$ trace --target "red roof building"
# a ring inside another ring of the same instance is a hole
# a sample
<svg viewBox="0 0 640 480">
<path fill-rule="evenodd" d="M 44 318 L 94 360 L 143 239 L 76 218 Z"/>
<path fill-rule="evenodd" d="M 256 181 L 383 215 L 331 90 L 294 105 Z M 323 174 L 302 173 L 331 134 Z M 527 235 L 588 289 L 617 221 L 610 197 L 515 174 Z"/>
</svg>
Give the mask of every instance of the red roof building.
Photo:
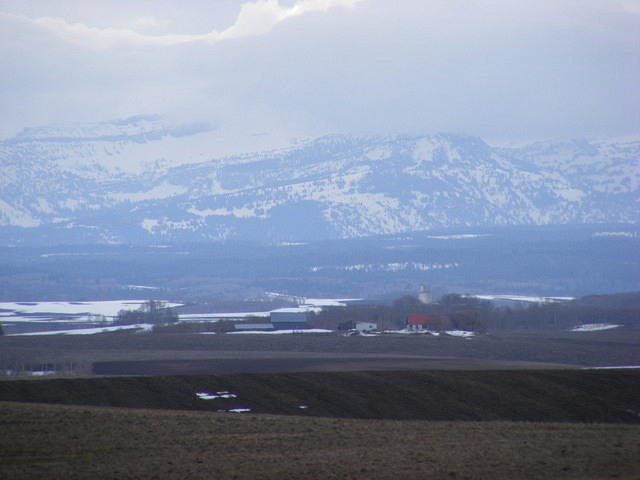
<svg viewBox="0 0 640 480">
<path fill-rule="evenodd" d="M 423 329 L 434 330 L 439 330 L 443 324 L 444 316 L 441 314 L 409 314 L 407 317 L 407 328 L 417 330 Z"/>
</svg>

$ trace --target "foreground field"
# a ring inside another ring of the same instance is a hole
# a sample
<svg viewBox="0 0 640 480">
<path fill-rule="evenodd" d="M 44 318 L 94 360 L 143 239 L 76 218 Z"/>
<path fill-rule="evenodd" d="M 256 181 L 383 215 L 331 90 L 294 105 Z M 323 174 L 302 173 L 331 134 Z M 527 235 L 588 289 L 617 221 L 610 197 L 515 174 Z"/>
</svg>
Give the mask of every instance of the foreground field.
<svg viewBox="0 0 640 480">
<path fill-rule="evenodd" d="M 640 476 L 640 426 L 634 425 L 483 422 L 448 422 L 357 420 L 224 414 L 216 413 L 8 403 L 0 403 L 0 477 L 14 479 L 46 478 L 51 479 L 91 478 L 96 479 L 200 479 L 300 479 L 311 478 L 334 479 L 538 479 L 543 478 L 584 480 L 611 478 L 637 480 Z"/>
<path fill-rule="evenodd" d="M 87 377 L 12 379 L 0 380 L 0 479 L 155 479 L 426 479 L 512 480 L 527 479 L 640 479 L 640 371 L 633 369 L 603 370 L 549 369 L 545 370 L 469 370 L 254 373 L 212 375 Z"/>
</svg>

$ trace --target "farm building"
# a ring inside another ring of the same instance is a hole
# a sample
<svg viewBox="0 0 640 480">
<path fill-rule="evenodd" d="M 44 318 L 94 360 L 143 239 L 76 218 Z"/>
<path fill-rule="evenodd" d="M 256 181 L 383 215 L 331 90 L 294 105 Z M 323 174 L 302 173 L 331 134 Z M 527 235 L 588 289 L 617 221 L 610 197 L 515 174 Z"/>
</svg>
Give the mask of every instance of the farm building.
<svg viewBox="0 0 640 480">
<path fill-rule="evenodd" d="M 366 332 L 377 330 L 377 324 L 372 322 L 357 322 L 355 325 L 355 330 L 356 330 L 361 333 Z"/>
<path fill-rule="evenodd" d="M 273 311 L 270 316 L 271 322 L 275 330 L 304 329 L 309 328 L 307 321 L 307 313 L 298 311 Z"/>
<path fill-rule="evenodd" d="M 440 330 L 444 323 L 445 319 L 444 315 L 440 314 L 409 314 L 407 317 L 407 328 L 413 330 Z"/>
</svg>

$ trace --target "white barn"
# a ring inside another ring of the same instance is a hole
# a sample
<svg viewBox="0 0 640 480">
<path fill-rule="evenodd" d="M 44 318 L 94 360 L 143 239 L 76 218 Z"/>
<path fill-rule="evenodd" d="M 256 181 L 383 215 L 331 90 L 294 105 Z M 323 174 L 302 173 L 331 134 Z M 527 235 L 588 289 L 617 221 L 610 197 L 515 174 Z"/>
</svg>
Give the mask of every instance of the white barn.
<svg viewBox="0 0 640 480">
<path fill-rule="evenodd" d="M 377 324 L 372 322 L 357 322 L 355 326 L 355 329 L 360 333 L 377 330 Z"/>
</svg>

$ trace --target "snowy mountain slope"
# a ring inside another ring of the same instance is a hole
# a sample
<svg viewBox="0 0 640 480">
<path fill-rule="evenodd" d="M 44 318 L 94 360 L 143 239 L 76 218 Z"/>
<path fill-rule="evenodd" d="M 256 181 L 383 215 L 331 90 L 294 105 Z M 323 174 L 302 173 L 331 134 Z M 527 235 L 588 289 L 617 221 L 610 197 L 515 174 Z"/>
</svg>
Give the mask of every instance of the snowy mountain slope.
<svg viewBox="0 0 640 480">
<path fill-rule="evenodd" d="M 67 241 L 107 241 L 126 242 L 242 238 L 274 241 L 322 238 L 344 238 L 446 227 L 467 226 L 585 223 L 636 223 L 640 218 L 640 142 L 586 141 L 542 142 L 519 148 L 493 148 L 478 138 L 456 135 L 354 137 L 345 135 L 327 136 L 284 149 L 224 157 L 216 155 L 207 125 L 168 126 L 158 117 L 136 117 L 111 124 L 95 124 L 63 129 L 29 129 L 0 145 L 0 233 L 8 243 L 47 237 Z"/>
<path fill-rule="evenodd" d="M 81 177 L 108 179 L 112 176 L 139 173 L 159 165 L 175 164 L 208 159 L 199 150 L 194 158 L 183 159 L 184 155 L 176 155 L 174 150 L 185 147 L 184 137 L 189 137 L 188 144 L 197 143 L 198 135 L 213 131 L 209 125 L 202 123 L 194 123 L 183 125 L 171 125 L 164 123 L 159 116 L 137 116 L 112 122 L 71 125 L 64 127 L 42 127 L 25 129 L 15 137 L 1 142 L 0 157 L 3 163 L 7 160 L 20 158 L 35 161 L 47 161 L 68 172 L 72 172 Z"/>
</svg>

